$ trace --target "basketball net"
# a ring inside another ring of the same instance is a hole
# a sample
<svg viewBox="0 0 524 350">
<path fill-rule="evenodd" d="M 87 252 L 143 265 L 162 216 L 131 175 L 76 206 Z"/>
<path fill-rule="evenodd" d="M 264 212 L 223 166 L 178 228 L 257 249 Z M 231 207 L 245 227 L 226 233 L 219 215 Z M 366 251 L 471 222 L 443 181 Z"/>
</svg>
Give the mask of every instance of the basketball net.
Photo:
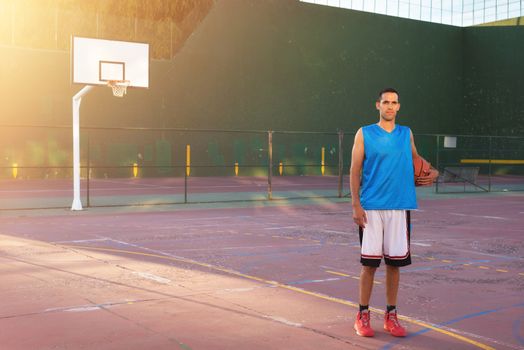
<svg viewBox="0 0 524 350">
<path fill-rule="evenodd" d="M 113 94 L 113 95 L 118 97 L 122 97 L 126 94 L 127 90 L 128 85 L 129 87 L 130 81 L 126 80 L 116 81 L 110 80 L 112 81 L 108 81 L 107 85 L 112 88 Z"/>
</svg>

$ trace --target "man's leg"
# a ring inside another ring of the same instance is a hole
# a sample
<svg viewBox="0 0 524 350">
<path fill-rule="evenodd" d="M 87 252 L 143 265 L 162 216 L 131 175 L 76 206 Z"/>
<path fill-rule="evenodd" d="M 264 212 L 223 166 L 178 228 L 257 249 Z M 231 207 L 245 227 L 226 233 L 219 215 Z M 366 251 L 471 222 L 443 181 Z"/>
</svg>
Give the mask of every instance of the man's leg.
<svg viewBox="0 0 524 350">
<path fill-rule="evenodd" d="M 369 304 L 370 300 L 372 291 L 375 272 L 377 268 L 368 266 L 362 266 L 359 283 L 359 309 L 354 326 L 355 332 L 360 336 L 371 337 L 375 334 L 372 328 L 371 329 L 370 318 Z"/>
<path fill-rule="evenodd" d="M 396 309 L 400 275 L 400 266 L 408 266 L 411 262 L 409 245 L 410 235 L 410 215 L 409 211 L 395 210 L 385 212 L 386 223 L 384 233 L 384 248 L 386 267 L 386 297 L 387 305 L 384 320 L 384 329 L 394 336 L 402 337 L 407 335 L 406 329 L 399 324 L 397 317 L 397 311 Z"/>
<path fill-rule="evenodd" d="M 367 220 L 366 228 L 359 227 L 359 236 L 361 248 L 361 257 L 360 261 L 362 265 L 359 286 L 359 301 L 360 305 L 369 305 L 372 291 L 375 272 L 381 262 L 383 255 L 383 228 L 381 215 L 380 211 L 374 210 L 366 210 Z"/>
<path fill-rule="evenodd" d="M 375 272 L 377 268 L 368 266 L 362 266 L 360 277 L 359 288 L 359 301 L 360 305 L 369 305 L 370 300 L 372 292 L 374 278 Z"/>
<path fill-rule="evenodd" d="M 407 335 L 407 332 L 403 326 L 398 323 L 396 306 L 397 302 L 397 297 L 399 286 L 400 270 L 398 266 L 393 266 L 387 265 L 386 276 L 386 288 L 387 308 L 384 319 L 384 329 L 394 336 L 399 337 L 403 337 Z"/>
<path fill-rule="evenodd" d="M 393 306 L 397 305 L 397 298 L 399 286 L 400 271 L 399 267 L 395 266 L 386 265 L 386 293 L 387 301 L 386 299 L 388 305 L 393 305 Z"/>
<path fill-rule="evenodd" d="M 369 304 L 372 292 L 374 277 L 376 270 L 380 264 L 382 258 L 383 236 L 382 222 L 378 211 L 371 210 L 366 212 L 368 221 L 365 228 L 359 227 L 359 235 L 361 247 L 361 260 L 362 266 L 359 283 L 359 311 L 357 315 L 354 327 L 358 335 L 363 336 L 370 337 L 374 335 L 374 331 L 371 327 L 370 319 Z"/>
</svg>

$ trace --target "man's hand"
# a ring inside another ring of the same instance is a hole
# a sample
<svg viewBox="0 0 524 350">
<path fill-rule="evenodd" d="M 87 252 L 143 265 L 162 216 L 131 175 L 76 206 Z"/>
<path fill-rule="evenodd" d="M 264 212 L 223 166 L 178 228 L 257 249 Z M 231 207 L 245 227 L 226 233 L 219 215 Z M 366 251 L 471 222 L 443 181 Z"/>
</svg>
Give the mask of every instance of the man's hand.
<svg viewBox="0 0 524 350">
<path fill-rule="evenodd" d="M 360 204 L 353 206 L 353 219 L 355 223 L 359 226 L 363 228 L 365 228 L 365 224 L 367 224 L 367 218 L 366 214 L 364 210 Z"/>
<path fill-rule="evenodd" d="M 432 184 L 436 179 L 438 177 L 439 173 L 436 169 L 432 168 L 431 168 L 429 173 L 425 176 L 419 177 L 417 178 L 416 183 L 419 186 L 428 186 Z"/>
</svg>

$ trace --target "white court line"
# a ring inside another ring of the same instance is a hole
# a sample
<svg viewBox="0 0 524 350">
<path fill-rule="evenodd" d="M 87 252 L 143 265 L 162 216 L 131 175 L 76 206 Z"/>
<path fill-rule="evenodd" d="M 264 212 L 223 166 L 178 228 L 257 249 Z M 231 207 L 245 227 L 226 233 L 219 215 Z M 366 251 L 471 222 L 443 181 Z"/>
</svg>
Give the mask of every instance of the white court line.
<svg viewBox="0 0 524 350">
<path fill-rule="evenodd" d="M 289 321 L 281 317 L 275 316 L 267 316 L 266 314 L 265 318 L 270 319 L 277 322 L 282 323 L 289 326 L 298 327 L 302 327 L 302 324 Z"/>
<path fill-rule="evenodd" d="M 245 249 L 272 248 L 289 248 L 287 247 L 270 245 L 268 246 L 243 246 L 233 247 L 211 248 L 207 248 L 175 249 L 178 251 L 194 251 L 217 250 L 222 250 Z M 107 238 L 108 240 L 124 245 L 130 246 L 158 254 L 183 260 L 188 260 L 188 259 L 180 256 L 168 253 L 163 251 L 152 249 L 138 245 L 122 241 L 115 239 Z M 305 244 L 303 245 L 295 245 L 291 247 L 311 247 L 320 245 L 318 244 Z"/>
<path fill-rule="evenodd" d="M 171 280 L 149 273 L 145 272 L 138 272 L 134 271 L 133 274 L 146 279 L 155 281 L 156 282 L 163 284 L 167 284 L 171 283 Z"/>
<path fill-rule="evenodd" d="M 159 228 L 155 228 L 158 229 L 160 229 L 165 230 L 163 229 L 168 229 L 185 228 L 183 229 L 192 228 L 196 228 L 211 227 L 215 227 L 217 226 L 216 222 L 215 224 L 206 224 L 200 225 L 196 224 L 188 225 L 183 225 L 167 226 L 163 226 Z M 215 231 L 213 232 L 217 232 L 219 231 Z M 145 226 L 148 227 L 150 226 Z"/>
<path fill-rule="evenodd" d="M 430 247 L 432 246 L 431 244 L 416 242 L 411 241 L 411 244 L 414 245 L 426 247 Z"/>
<path fill-rule="evenodd" d="M 191 262 L 195 260 L 193 260 L 179 256 L 162 251 L 154 249 L 152 249 L 138 245 L 114 239 L 108 237 L 104 237 L 111 241 L 116 242 L 123 245 L 129 246 L 140 249 L 157 254 L 178 259 L 182 261 L 189 261 Z"/>
<path fill-rule="evenodd" d="M 177 222 L 187 221 L 190 222 L 195 221 L 214 220 L 226 220 L 230 219 L 243 218 L 240 216 L 225 216 L 217 217 L 219 216 L 215 217 L 207 217 L 187 218 L 176 218 Z M 251 216 L 242 216 L 246 218 L 251 218 Z M 179 227 L 181 226 L 171 226 L 172 228 Z M 162 226 L 162 228 L 166 227 L 167 226 Z M 151 226 L 146 226 L 149 227 Z"/>
<path fill-rule="evenodd" d="M 316 280 L 307 280 L 307 283 L 320 283 L 332 281 L 338 281 L 342 279 L 339 277 L 337 278 L 331 278 Z"/>
<path fill-rule="evenodd" d="M 226 216 L 208 217 L 188 218 L 178 218 L 175 220 L 180 221 L 193 221 L 212 220 L 219 220 L 228 219 L 247 218 L 260 217 L 260 215 L 245 215 L 241 216 Z M 272 217 L 275 215 L 266 215 Z"/>
<path fill-rule="evenodd" d="M 333 233 L 347 235 L 353 235 L 353 233 L 351 232 L 347 232 L 332 230 L 328 230 L 324 229 L 320 231 L 328 233 Z"/>
<path fill-rule="evenodd" d="M 457 213 L 448 213 L 448 214 L 456 216 L 467 217 L 485 218 L 490 219 L 507 220 L 509 220 L 510 219 L 502 217 L 494 216 L 486 216 L 476 215 Z"/>
<path fill-rule="evenodd" d="M 44 310 L 44 312 L 54 312 L 58 311 L 65 312 L 80 312 L 89 311 L 100 310 L 100 309 L 109 307 L 113 305 L 113 303 L 107 303 L 103 304 L 99 304 L 91 305 L 93 304 L 65 307 L 49 308 Z"/>
<path fill-rule="evenodd" d="M 146 300 L 140 300 L 128 300 L 115 302 L 111 302 L 96 304 L 92 304 L 72 306 L 60 307 L 44 309 L 43 313 L 58 312 L 80 312 L 93 311 L 120 305 L 132 304 L 136 302 L 142 302 Z"/>
<path fill-rule="evenodd" d="M 345 210 L 347 211 L 319 211 L 313 214 L 316 214 L 314 215 L 331 214 L 346 214 L 346 215 L 351 213 L 353 211 L 349 210 Z"/>
<path fill-rule="evenodd" d="M 194 248 L 178 249 L 174 248 L 175 251 L 179 252 L 202 251 L 226 250 L 244 249 L 248 249 L 271 248 L 288 248 L 291 246 L 273 245 L 267 245 L 263 246 L 240 246 L 228 247 L 224 247 L 212 248 L 214 247 L 206 248 Z M 319 246 L 320 244 L 316 243 L 318 244 L 308 244 L 294 245 L 290 247 L 294 247 L 292 248 L 300 247 L 310 247 Z"/>
<path fill-rule="evenodd" d="M 51 242 L 52 244 L 69 243 L 86 243 L 91 242 L 106 241 L 111 239 L 105 238 L 97 238 L 95 239 L 76 240 L 60 241 L 55 241 Z"/>
<path fill-rule="evenodd" d="M 255 290 L 255 289 L 259 287 L 250 287 L 246 288 L 238 288 L 224 289 L 220 291 L 227 292 L 231 292 L 235 293 L 240 292 L 247 292 Z"/>
<path fill-rule="evenodd" d="M 298 228 L 302 226 L 285 226 L 283 227 L 276 227 L 264 228 L 264 230 L 274 230 L 287 229 Z"/>
</svg>

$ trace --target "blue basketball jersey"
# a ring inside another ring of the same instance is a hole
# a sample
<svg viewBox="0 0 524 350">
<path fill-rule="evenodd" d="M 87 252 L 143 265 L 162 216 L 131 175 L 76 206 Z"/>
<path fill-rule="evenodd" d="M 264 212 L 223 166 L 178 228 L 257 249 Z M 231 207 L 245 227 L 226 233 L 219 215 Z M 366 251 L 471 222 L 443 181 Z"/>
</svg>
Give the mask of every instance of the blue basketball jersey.
<svg viewBox="0 0 524 350">
<path fill-rule="evenodd" d="M 390 133 L 381 128 L 377 123 L 362 128 L 364 143 L 364 158 L 362 171 L 361 200 L 362 207 L 367 210 L 408 210 L 417 208 L 410 134 L 410 129 L 404 126 L 396 125 L 394 130 Z"/>
</svg>

